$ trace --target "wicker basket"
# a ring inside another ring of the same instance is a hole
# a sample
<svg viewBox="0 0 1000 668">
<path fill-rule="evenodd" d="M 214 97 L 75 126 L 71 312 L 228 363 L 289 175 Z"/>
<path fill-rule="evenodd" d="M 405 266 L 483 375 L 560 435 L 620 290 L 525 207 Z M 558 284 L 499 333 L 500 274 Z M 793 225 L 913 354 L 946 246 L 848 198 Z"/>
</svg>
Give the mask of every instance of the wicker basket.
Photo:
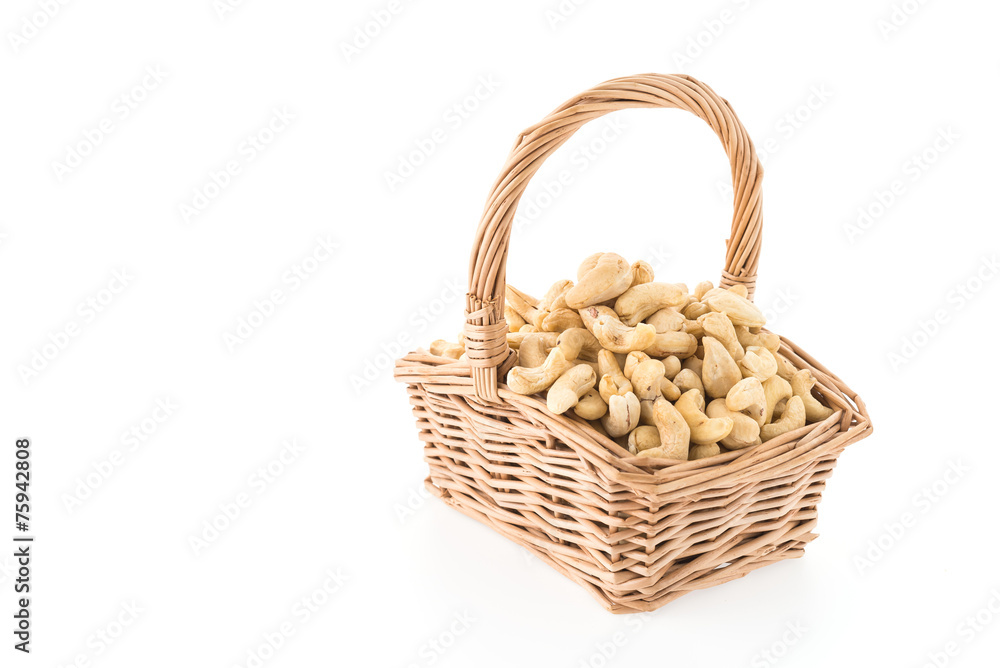
<svg viewBox="0 0 1000 668">
<path fill-rule="evenodd" d="M 528 182 L 546 158 L 589 121 L 623 108 L 678 108 L 692 112 L 709 124 L 719 137 L 731 162 L 735 208 L 721 285 L 745 284 L 752 298 L 761 240 L 761 167 L 749 137 L 727 102 L 705 85 L 688 76 L 650 74 L 611 80 L 571 99 L 519 137 L 485 208 L 472 255 L 465 331 L 468 363 L 417 352 L 398 360 L 395 377 L 406 383 L 428 467 L 427 489 L 453 507 L 497 530 L 588 590 L 607 609 L 615 613 L 647 612 L 691 591 L 730 581 L 768 564 L 802 555 L 806 544 L 816 537 L 817 505 L 841 450 L 872 433 L 864 403 L 836 376 L 788 340 L 782 339 L 781 352 L 799 368 L 809 368 L 817 380 L 816 389 L 835 413 L 830 417 L 751 448 L 695 461 L 673 463 L 637 458 L 574 416 L 550 414 L 543 399 L 515 394 L 499 381 L 516 361 L 516 351 L 508 349 L 503 311 L 508 241 L 515 210 Z"/>
</svg>

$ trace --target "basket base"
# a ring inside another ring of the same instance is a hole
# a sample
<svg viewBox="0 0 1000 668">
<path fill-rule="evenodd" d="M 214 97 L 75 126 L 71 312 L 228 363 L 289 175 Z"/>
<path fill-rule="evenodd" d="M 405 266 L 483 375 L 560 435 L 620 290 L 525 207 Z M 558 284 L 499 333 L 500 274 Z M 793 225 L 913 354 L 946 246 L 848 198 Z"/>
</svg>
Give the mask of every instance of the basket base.
<svg viewBox="0 0 1000 668">
<path fill-rule="evenodd" d="M 799 558 L 804 555 L 804 546 L 819 536 L 808 530 L 776 546 L 768 543 L 756 553 L 739 557 L 728 563 L 701 571 L 696 571 L 677 586 L 652 599 L 622 599 L 584 576 L 579 570 L 567 567 L 563 560 L 553 558 L 547 550 L 527 540 L 511 529 L 511 525 L 503 521 L 494 521 L 484 508 L 476 508 L 474 504 L 462 503 L 454 496 L 434 484 L 429 476 L 424 483 L 429 492 L 451 507 L 494 530 L 519 545 L 541 561 L 582 587 L 604 608 L 614 614 L 631 614 L 654 611 L 685 594 L 741 578 L 753 571 L 785 559 Z M 816 525 L 814 520 L 808 524 L 810 529 Z"/>
</svg>

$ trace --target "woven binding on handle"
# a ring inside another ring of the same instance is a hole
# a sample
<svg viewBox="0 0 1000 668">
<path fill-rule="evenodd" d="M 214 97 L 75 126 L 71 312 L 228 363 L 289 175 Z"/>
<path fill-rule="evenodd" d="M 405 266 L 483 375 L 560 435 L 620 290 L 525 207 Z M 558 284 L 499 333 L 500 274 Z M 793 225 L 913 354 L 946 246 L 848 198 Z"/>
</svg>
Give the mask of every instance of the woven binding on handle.
<svg viewBox="0 0 1000 668">
<path fill-rule="evenodd" d="M 734 193 L 734 211 L 724 266 L 720 282 L 724 287 L 742 283 L 753 297 L 761 240 L 761 184 L 763 172 L 751 141 L 729 104 L 706 85 L 686 75 L 645 74 L 608 81 L 571 99 L 520 135 L 490 195 L 477 232 L 470 264 L 470 280 L 467 298 L 465 335 L 467 353 L 472 369 L 476 397 L 485 402 L 500 403 L 496 383 L 517 359 L 506 343 L 507 326 L 503 316 L 506 284 L 505 277 L 510 232 L 517 205 L 529 181 L 548 157 L 586 123 L 613 111 L 629 108 L 675 108 L 690 111 L 710 125 L 721 141 L 730 160 Z"/>
</svg>

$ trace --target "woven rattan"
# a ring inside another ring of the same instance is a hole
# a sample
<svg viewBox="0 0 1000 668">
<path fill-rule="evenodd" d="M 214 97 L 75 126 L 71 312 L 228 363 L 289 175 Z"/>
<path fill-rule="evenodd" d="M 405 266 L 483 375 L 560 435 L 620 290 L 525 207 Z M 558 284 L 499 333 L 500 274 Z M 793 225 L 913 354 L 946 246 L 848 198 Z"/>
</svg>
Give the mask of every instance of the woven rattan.
<svg viewBox="0 0 1000 668">
<path fill-rule="evenodd" d="M 865 405 L 839 378 L 785 338 L 780 351 L 799 368 L 809 368 L 817 380 L 816 391 L 835 412 L 830 417 L 756 446 L 695 461 L 668 464 L 635 457 L 576 417 L 549 413 L 544 400 L 514 394 L 500 381 L 516 360 L 516 351 L 508 348 L 503 312 L 507 250 L 514 212 L 527 184 L 544 160 L 585 123 L 617 109 L 644 107 L 682 108 L 700 116 L 717 133 L 731 161 L 735 210 L 720 284 L 744 284 L 753 296 L 761 238 L 761 168 L 751 141 L 727 102 L 689 76 L 648 74 L 609 81 L 572 99 L 520 135 L 490 195 L 476 237 L 471 263 L 465 334 L 468 362 L 414 352 L 397 361 L 396 378 L 406 383 L 430 472 L 426 487 L 451 506 L 499 531 L 584 587 L 612 613 L 650 611 L 686 593 L 732 580 L 773 562 L 802 555 L 805 544 L 816 538 L 817 504 L 842 449 L 872 433 Z"/>
</svg>

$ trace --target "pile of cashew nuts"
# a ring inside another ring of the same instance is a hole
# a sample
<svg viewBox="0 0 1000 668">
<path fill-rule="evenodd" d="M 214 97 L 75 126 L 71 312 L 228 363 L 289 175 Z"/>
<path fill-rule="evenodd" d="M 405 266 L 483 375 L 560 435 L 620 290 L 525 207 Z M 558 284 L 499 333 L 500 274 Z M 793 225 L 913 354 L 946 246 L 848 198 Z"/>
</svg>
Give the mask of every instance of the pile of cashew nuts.
<svg viewBox="0 0 1000 668">
<path fill-rule="evenodd" d="M 538 300 L 508 285 L 505 318 L 509 326 L 508 345 L 519 352 L 518 364 L 507 373 L 506 384 L 514 392 L 525 395 L 543 394 L 549 411 L 558 415 L 570 411 L 638 457 L 695 460 L 756 445 L 795 429 L 827 418 L 835 412 L 813 395 L 814 378 L 808 369 L 798 369 L 779 352 L 779 336 L 761 329 L 766 322 L 760 310 L 748 299 L 745 287 L 717 288 L 710 282 L 699 283 L 691 294 L 685 285 L 655 282 L 651 265 L 642 261 L 631 264 L 615 253 L 597 253 L 585 259 L 578 269 L 577 282 L 559 280 Z M 431 345 L 431 354 L 464 360 L 464 345 L 438 340 Z"/>
</svg>

